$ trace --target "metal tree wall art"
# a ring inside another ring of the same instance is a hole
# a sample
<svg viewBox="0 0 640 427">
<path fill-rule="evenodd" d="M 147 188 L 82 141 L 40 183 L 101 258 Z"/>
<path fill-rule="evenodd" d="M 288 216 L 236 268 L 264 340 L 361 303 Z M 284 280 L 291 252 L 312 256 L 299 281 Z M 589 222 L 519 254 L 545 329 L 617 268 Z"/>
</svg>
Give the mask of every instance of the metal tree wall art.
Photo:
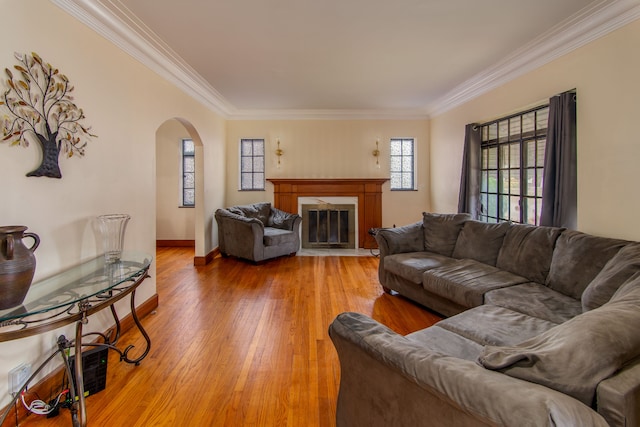
<svg viewBox="0 0 640 427">
<path fill-rule="evenodd" d="M 54 178 L 62 178 L 58 162 L 60 151 L 68 157 L 83 156 L 87 140 L 96 136 L 90 133 L 90 127 L 83 126 L 81 122 L 85 117 L 83 111 L 74 104 L 71 94 L 75 88 L 70 85 L 68 78 L 57 69 L 46 63 L 35 53 L 29 55 L 16 53 L 15 57 L 20 63 L 13 66 L 14 70 L 5 69 L 8 87 L 2 96 L 0 104 L 8 114 L 4 116 L 2 125 L 3 141 L 10 141 L 11 145 L 28 147 L 31 142 L 36 142 L 42 150 L 42 161 L 38 168 L 28 173 L 27 176 L 44 176 Z"/>
</svg>

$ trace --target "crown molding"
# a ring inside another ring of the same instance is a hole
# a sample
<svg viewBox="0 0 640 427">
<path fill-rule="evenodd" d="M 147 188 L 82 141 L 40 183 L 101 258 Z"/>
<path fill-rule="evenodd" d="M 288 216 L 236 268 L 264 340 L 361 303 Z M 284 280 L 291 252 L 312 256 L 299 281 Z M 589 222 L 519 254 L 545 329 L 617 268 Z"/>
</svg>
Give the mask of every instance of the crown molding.
<svg viewBox="0 0 640 427">
<path fill-rule="evenodd" d="M 130 12 L 117 0 L 50 0 L 56 5 L 98 33 L 127 53 L 207 107 L 225 117 L 235 112 L 235 108 L 219 93 L 143 23 Z"/>
<path fill-rule="evenodd" d="M 335 109 L 317 110 L 291 110 L 287 109 L 277 110 L 263 109 L 265 110 L 239 110 L 227 117 L 231 120 L 424 120 L 429 118 L 425 110 L 421 109 L 368 110 Z"/>
<path fill-rule="evenodd" d="M 593 3 L 514 52 L 503 60 L 459 85 L 424 109 L 402 110 L 239 110 L 232 105 L 142 22 L 117 0 L 50 0 L 56 5 L 176 86 L 208 108 L 228 119 L 237 120 L 293 120 L 386 119 L 405 120 L 424 119 L 444 113 L 613 31 L 640 17 L 640 0 L 601 0 Z"/>
<path fill-rule="evenodd" d="M 578 12 L 535 39 L 521 47 L 503 60 L 454 88 L 444 96 L 432 104 L 427 110 L 430 117 L 436 116 L 463 104 L 485 93 L 558 58 L 637 19 L 640 17 L 640 2 L 636 0 L 601 0 Z"/>
</svg>

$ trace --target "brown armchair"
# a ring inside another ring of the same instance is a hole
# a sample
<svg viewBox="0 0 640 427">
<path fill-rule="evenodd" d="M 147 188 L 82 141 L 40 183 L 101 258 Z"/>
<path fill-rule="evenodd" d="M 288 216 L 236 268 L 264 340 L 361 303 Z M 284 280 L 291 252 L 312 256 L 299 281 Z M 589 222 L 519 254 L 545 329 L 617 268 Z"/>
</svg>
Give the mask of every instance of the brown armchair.
<svg viewBox="0 0 640 427">
<path fill-rule="evenodd" d="M 230 207 L 216 210 L 215 215 L 219 232 L 219 250 L 223 256 L 234 256 L 255 262 L 286 255 L 296 254 L 300 246 L 299 228 L 301 221 L 301 217 L 272 207 L 269 202 Z"/>
</svg>

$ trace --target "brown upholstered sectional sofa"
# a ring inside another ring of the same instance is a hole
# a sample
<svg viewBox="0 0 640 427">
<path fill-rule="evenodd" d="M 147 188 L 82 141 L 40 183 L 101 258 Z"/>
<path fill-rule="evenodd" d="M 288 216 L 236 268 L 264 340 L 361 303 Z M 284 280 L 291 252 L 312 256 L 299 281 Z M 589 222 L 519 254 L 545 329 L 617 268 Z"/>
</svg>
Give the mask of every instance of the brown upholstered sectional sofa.
<svg viewBox="0 0 640 427">
<path fill-rule="evenodd" d="M 449 317 L 432 326 L 403 337 L 363 314 L 343 313 L 334 320 L 329 330 L 341 362 L 341 379 L 337 413 L 338 426 L 467 426 L 486 425 L 517 426 L 640 426 L 640 243 L 595 236 L 572 230 L 516 224 L 488 224 L 470 220 L 465 214 L 440 215 L 424 213 L 422 221 L 407 226 L 377 231 L 376 239 L 380 249 L 379 279 L 385 290 L 397 292 Z"/>
</svg>

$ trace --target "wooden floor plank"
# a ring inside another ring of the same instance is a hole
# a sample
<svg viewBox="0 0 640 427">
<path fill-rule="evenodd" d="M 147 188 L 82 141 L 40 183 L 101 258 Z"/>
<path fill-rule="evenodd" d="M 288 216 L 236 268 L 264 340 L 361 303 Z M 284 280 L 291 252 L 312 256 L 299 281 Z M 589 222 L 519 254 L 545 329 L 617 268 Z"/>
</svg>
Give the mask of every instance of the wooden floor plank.
<svg viewBox="0 0 640 427">
<path fill-rule="evenodd" d="M 193 248 L 158 248 L 156 280 L 160 304 L 157 313 L 143 318 L 143 323 L 152 339 L 152 347 L 148 357 L 138 367 L 121 363 L 114 352 L 109 357 L 107 388 L 86 400 L 89 426 L 290 426 L 329 427 L 335 425 L 335 407 L 340 376 L 337 356 L 327 333 L 328 324 L 341 312 L 350 311 L 365 313 L 403 334 L 424 328 L 439 320 L 438 316 L 399 296 L 391 296 L 383 292 L 377 278 L 378 259 L 374 257 L 283 257 L 256 266 L 233 258 L 217 258 L 207 266 L 193 266 Z M 21 426 L 70 426 L 69 411 L 63 410 L 59 416 L 50 419 L 31 414 Z M 122 335 L 121 344 L 143 348 L 144 340 L 133 330 Z"/>
</svg>

